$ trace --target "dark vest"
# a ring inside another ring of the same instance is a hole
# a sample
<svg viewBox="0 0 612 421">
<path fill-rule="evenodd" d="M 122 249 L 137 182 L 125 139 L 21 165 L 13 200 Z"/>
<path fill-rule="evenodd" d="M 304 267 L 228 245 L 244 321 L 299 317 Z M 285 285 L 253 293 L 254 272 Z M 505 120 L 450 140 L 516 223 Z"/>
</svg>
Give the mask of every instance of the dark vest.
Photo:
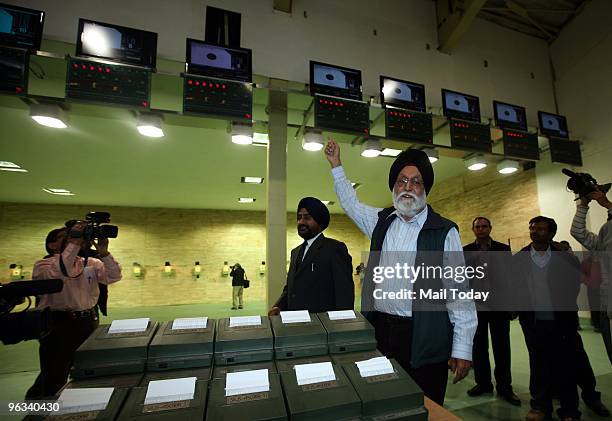
<svg viewBox="0 0 612 421">
<path fill-rule="evenodd" d="M 412 310 L 413 328 L 411 366 L 415 368 L 430 364 L 446 361 L 451 357 L 453 337 L 453 329 L 444 302 L 418 300 L 413 302 Z M 428 204 L 428 216 L 419 234 L 417 241 L 417 254 L 415 260 L 415 267 L 423 264 L 427 266 L 442 266 L 445 239 L 450 229 L 454 227 L 458 229 L 456 224 L 434 212 Z M 391 207 L 378 212 L 379 219 L 371 237 L 370 257 L 368 261 L 361 299 L 361 306 L 364 316 L 371 321 L 373 314 L 373 293 L 374 289 L 373 274 L 374 268 L 379 264 L 382 247 L 387 231 L 397 215 L 391 215 L 395 208 Z M 430 279 L 424 280 L 418 279 L 413 285 L 413 290 L 418 292 L 421 288 L 438 290 L 444 287 L 441 279 Z M 428 311 L 422 311 L 426 306 Z"/>
</svg>

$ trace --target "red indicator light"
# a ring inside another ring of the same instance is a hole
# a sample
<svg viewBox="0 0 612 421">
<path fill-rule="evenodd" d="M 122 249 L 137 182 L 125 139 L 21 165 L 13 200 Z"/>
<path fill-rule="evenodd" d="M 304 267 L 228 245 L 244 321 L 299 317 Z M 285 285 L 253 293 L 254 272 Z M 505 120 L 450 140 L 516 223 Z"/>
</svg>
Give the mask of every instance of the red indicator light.
<svg viewBox="0 0 612 421">
<path fill-rule="evenodd" d="M 409 118 L 412 118 L 411 114 L 407 114 L 408 119 Z"/>
<path fill-rule="evenodd" d="M 250 119 L 251 118 L 251 114 L 247 113 L 245 115 L 246 118 Z"/>
<path fill-rule="evenodd" d="M 93 65 L 90 65 L 89 69 L 91 70 L 89 71 L 94 71 L 94 69 L 95 69 Z"/>
<path fill-rule="evenodd" d="M 204 81 L 202 81 L 202 86 L 205 87 L 206 86 L 206 82 Z"/>
<path fill-rule="evenodd" d="M 191 80 L 189 80 L 187 81 L 188 85 L 192 85 L 193 83 L 193 81 Z"/>
<path fill-rule="evenodd" d="M 322 104 L 323 102 L 322 98 L 321 100 L 320 98 L 319 103 Z"/>
<path fill-rule="evenodd" d="M 81 65 L 81 68 L 84 70 L 86 70 L 87 66 L 86 68 L 86 65 L 82 64 L 84 65 Z"/>
<path fill-rule="evenodd" d="M 369 129 L 365 128 L 363 131 L 366 133 L 370 132 L 369 131 Z"/>
<path fill-rule="evenodd" d="M 106 73 L 110 73 L 110 68 L 106 68 Z"/>
<path fill-rule="evenodd" d="M 220 86 L 217 82 L 215 85 L 216 88 L 219 88 Z"/>
<path fill-rule="evenodd" d="M 22 88 L 18 86 L 18 87 L 15 88 L 15 90 L 17 93 L 21 93 L 22 92 Z"/>
<path fill-rule="evenodd" d="M 335 101 L 335 106 L 340 106 L 340 103 L 336 102 Z"/>
<path fill-rule="evenodd" d="M 143 108 L 144 107 L 148 107 L 149 103 L 146 101 L 142 101 Z"/>
<path fill-rule="evenodd" d="M 195 85 L 198 86 L 200 85 L 200 82 L 199 81 L 195 81 Z"/>
<path fill-rule="evenodd" d="M 340 103 L 340 106 L 343 107 L 344 105 L 344 103 Z"/>
<path fill-rule="evenodd" d="M 226 85 L 224 84 L 222 84 L 222 89 L 226 89 Z"/>
<path fill-rule="evenodd" d="M 78 64 L 74 63 L 73 66 L 74 69 L 78 69 Z"/>
<path fill-rule="evenodd" d="M 101 73 L 102 72 L 102 68 L 100 67 L 96 68 L 99 70 L 97 71 Z"/>
</svg>

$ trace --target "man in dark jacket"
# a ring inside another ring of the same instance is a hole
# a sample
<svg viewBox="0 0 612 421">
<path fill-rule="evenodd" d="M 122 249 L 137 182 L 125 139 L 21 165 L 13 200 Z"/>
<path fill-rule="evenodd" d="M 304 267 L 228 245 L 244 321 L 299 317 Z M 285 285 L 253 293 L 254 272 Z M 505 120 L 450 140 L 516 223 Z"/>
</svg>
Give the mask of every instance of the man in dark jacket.
<svg viewBox="0 0 612 421">
<path fill-rule="evenodd" d="M 232 278 L 232 310 L 243 309 L 243 295 L 245 280 L 245 271 L 238 262 L 232 268 L 230 275 Z"/>
<path fill-rule="evenodd" d="M 490 306 L 477 303 L 478 326 L 474 337 L 473 354 L 473 366 L 476 385 L 467 392 L 469 396 L 479 396 L 493 391 L 493 386 L 491 380 L 491 367 L 489 357 L 489 328 L 491 333 L 491 339 L 495 362 L 495 369 L 494 373 L 498 395 L 505 400 L 513 405 L 520 405 L 520 398 L 512 391 L 511 381 L 510 317 L 509 313 Z M 473 219 L 472 230 L 475 236 L 475 241 L 463 247 L 467 264 L 471 266 L 484 265 L 488 267 L 487 277 L 481 280 L 474 280 L 472 287 L 480 290 L 491 291 L 494 299 L 497 294 L 504 294 L 505 283 L 503 274 L 507 267 L 511 253 L 508 245 L 493 240 L 490 235 L 492 228 L 490 220 L 482 215 Z M 476 283 L 485 283 L 477 286 Z"/>
<path fill-rule="evenodd" d="M 297 227 L 299 236 L 304 239 L 303 244 L 291 250 L 291 258 L 287 279 L 287 283 L 281 295 L 270 311 L 268 315 L 276 315 L 285 310 L 307 310 L 311 312 L 319 312 L 350 309 L 354 309 L 354 285 L 352 277 L 352 259 L 345 244 L 337 240 L 325 237 L 322 232 L 329 226 L 330 216 L 328 209 L 320 200 L 313 197 L 305 197 L 299 202 L 297 210 Z"/>
<path fill-rule="evenodd" d="M 575 256 L 560 249 L 552 241 L 557 229 L 555 221 L 550 218 L 539 216 L 532 219 L 529 224 L 531 243 L 514 256 L 514 266 L 512 272 L 516 282 L 515 295 L 517 308 L 530 359 L 530 377 L 531 409 L 525 418 L 529 421 L 539 421 L 549 418 L 553 412 L 552 392 L 554 387 L 559 393 L 560 407 L 557 412 L 562 420 L 576 420 L 580 418 L 576 380 L 578 339 L 577 325 L 578 321 L 576 301 L 580 286 L 580 262 Z"/>
</svg>

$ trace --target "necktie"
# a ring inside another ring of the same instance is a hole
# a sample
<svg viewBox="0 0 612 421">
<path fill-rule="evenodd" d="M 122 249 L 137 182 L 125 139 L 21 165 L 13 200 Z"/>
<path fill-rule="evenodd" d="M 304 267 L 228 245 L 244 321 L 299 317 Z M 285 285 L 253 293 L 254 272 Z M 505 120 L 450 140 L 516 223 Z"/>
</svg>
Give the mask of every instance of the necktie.
<svg viewBox="0 0 612 421">
<path fill-rule="evenodd" d="M 307 245 L 307 241 L 304 241 L 300 248 L 296 261 L 296 269 L 300 267 L 298 266 L 301 264 L 305 254 L 305 252 Z"/>
</svg>

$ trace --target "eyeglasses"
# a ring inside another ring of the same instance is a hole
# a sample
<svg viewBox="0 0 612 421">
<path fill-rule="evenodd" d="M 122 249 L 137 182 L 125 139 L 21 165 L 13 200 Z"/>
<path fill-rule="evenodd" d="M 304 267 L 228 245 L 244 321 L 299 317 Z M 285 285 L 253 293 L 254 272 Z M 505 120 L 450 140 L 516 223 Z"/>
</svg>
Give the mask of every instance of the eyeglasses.
<svg viewBox="0 0 612 421">
<path fill-rule="evenodd" d="M 423 186 L 423 181 L 418 177 L 410 178 L 402 177 L 396 180 L 395 184 L 396 186 L 401 188 L 402 187 L 411 185 L 416 188 L 422 188 Z"/>
</svg>

